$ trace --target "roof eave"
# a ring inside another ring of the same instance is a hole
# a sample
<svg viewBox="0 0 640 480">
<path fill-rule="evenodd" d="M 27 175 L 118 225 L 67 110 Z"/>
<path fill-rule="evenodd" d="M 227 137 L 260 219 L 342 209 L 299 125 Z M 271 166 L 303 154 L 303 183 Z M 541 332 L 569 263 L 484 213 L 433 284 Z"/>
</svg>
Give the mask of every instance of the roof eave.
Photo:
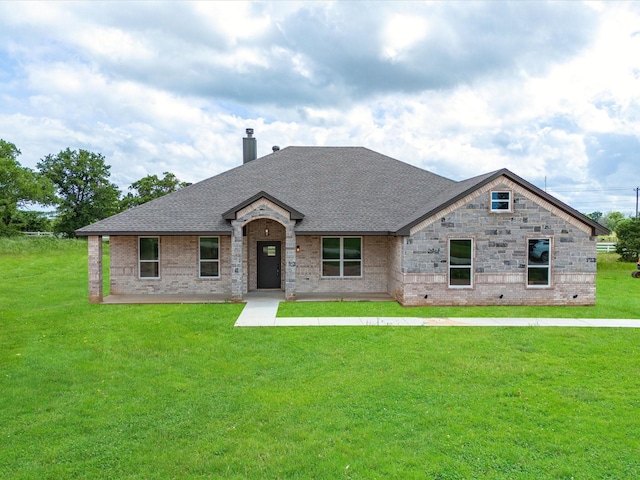
<svg viewBox="0 0 640 480">
<path fill-rule="evenodd" d="M 296 236 L 392 236 L 396 233 L 389 231 L 369 231 L 343 230 L 329 230 L 325 231 L 319 230 L 312 231 L 296 231 Z"/>
<path fill-rule="evenodd" d="M 148 230 L 126 231 L 102 231 L 80 230 L 75 231 L 76 236 L 153 236 L 227 236 L 233 233 L 229 230 L 222 230 L 182 231 L 160 231 Z"/>
</svg>

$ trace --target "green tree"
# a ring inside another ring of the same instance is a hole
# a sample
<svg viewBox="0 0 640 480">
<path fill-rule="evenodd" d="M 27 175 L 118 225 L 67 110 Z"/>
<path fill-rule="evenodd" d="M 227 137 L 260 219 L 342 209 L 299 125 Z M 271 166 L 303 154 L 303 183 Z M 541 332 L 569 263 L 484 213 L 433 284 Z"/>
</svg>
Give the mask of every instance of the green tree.
<svg viewBox="0 0 640 480">
<path fill-rule="evenodd" d="M 148 175 L 131 184 L 129 190 L 134 191 L 129 193 L 121 200 L 121 207 L 123 210 L 137 206 L 170 193 L 174 192 L 188 185 L 187 183 L 180 181 L 173 173 L 163 172 L 164 177 L 159 179 L 157 175 Z"/>
<path fill-rule="evenodd" d="M 18 214 L 18 208 L 30 203 L 50 204 L 54 201 L 52 184 L 47 179 L 28 168 L 21 166 L 17 159 L 21 152 L 13 143 L 0 139 L 0 235 L 8 235 L 16 232 L 15 223 L 15 218 Z"/>
<path fill-rule="evenodd" d="M 109 182 L 110 166 L 106 164 L 103 155 L 80 149 L 79 151 L 67 149 L 55 155 L 48 155 L 37 164 L 42 174 L 51 180 L 57 191 L 58 217 L 54 227 L 55 231 L 69 237 L 74 237 L 77 229 L 107 217 L 117 212 L 120 192 L 117 186 Z"/>
<path fill-rule="evenodd" d="M 610 212 L 603 216 L 599 222 L 609 229 L 611 231 L 615 231 L 618 224 L 624 219 L 624 215 L 618 211 L 613 211 L 615 212 Z"/>
<path fill-rule="evenodd" d="M 18 230 L 22 232 L 48 232 L 52 231 L 52 222 L 47 213 L 43 212 L 19 210 L 14 217 L 11 224 Z"/>
<path fill-rule="evenodd" d="M 618 240 L 616 248 L 616 252 L 621 255 L 621 260 L 631 262 L 636 261 L 640 256 L 640 219 L 636 218 L 628 218 L 619 222 L 615 230 Z"/>
<path fill-rule="evenodd" d="M 586 215 L 586 216 L 599 223 L 603 216 L 603 213 L 599 211 L 595 211 L 593 212 Z"/>
</svg>

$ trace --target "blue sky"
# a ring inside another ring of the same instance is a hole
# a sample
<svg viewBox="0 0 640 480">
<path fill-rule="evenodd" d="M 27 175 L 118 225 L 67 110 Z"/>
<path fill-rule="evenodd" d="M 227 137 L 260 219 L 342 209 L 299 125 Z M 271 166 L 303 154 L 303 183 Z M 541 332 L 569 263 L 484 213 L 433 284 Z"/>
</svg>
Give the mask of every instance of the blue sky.
<svg viewBox="0 0 640 480">
<path fill-rule="evenodd" d="M 242 163 L 241 139 L 247 126 L 255 129 L 259 155 L 270 154 L 272 145 L 361 145 L 457 180 L 506 167 L 583 212 L 635 211 L 635 187 L 640 186 L 640 2 L 256 2 L 0 2 L 0 137 L 19 146 L 22 164 L 33 168 L 42 157 L 69 147 L 103 153 L 111 166 L 112 180 L 123 189 L 145 175 L 171 171 L 184 181 L 196 182 Z"/>
</svg>

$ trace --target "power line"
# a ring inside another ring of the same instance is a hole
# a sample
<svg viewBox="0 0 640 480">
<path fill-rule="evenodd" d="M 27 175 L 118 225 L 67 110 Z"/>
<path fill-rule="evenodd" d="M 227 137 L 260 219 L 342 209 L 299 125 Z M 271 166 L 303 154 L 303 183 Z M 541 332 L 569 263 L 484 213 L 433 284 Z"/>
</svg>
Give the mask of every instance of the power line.
<svg viewBox="0 0 640 480">
<path fill-rule="evenodd" d="M 548 187 L 548 190 L 555 192 L 562 193 L 566 193 L 589 192 L 597 192 L 618 191 L 622 191 L 631 190 L 635 191 L 636 187 L 617 187 L 595 188 L 578 188 L 563 190 L 565 189 L 556 189 L 552 187 Z"/>
</svg>

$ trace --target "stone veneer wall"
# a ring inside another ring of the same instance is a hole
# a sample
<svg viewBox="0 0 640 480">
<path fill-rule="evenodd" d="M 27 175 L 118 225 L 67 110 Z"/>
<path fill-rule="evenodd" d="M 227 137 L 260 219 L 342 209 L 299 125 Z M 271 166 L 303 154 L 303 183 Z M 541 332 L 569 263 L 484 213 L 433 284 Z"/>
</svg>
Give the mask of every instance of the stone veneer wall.
<svg viewBox="0 0 640 480">
<path fill-rule="evenodd" d="M 588 227 L 530 192 L 503 178 L 484 188 L 433 218 L 415 227 L 411 236 L 404 239 L 403 244 L 401 281 L 404 285 L 402 295 L 397 297 L 402 304 L 410 305 L 590 305 L 595 303 L 596 239 L 591 236 Z M 448 238 L 474 238 L 474 275 L 473 288 L 448 288 Z M 526 286 L 527 238 L 550 238 L 551 287 L 546 288 L 532 288 Z M 490 213 L 489 208 L 489 191 L 497 189 L 511 190 L 514 198 L 514 211 L 510 213 Z"/>
<path fill-rule="evenodd" d="M 160 236 L 159 241 L 160 279 L 140 279 L 138 275 L 138 236 L 110 236 L 110 294 L 206 294 L 231 295 L 231 275 L 229 259 L 231 258 L 231 242 L 229 236 L 220 236 L 220 278 L 203 279 L 199 278 L 198 261 L 199 236 Z"/>
<path fill-rule="evenodd" d="M 388 291 L 388 277 L 387 273 L 388 265 L 389 237 L 381 236 L 363 236 L 363 276 L 359 278 L 321 278 L 321 236 L 306 236 L 298 235 L 296 239 L 300 250 L 296 256 L 296 293 L 327 293 L 346 292 L 353 293 L 364 292 L 379 293 Z"/>
</svg>

